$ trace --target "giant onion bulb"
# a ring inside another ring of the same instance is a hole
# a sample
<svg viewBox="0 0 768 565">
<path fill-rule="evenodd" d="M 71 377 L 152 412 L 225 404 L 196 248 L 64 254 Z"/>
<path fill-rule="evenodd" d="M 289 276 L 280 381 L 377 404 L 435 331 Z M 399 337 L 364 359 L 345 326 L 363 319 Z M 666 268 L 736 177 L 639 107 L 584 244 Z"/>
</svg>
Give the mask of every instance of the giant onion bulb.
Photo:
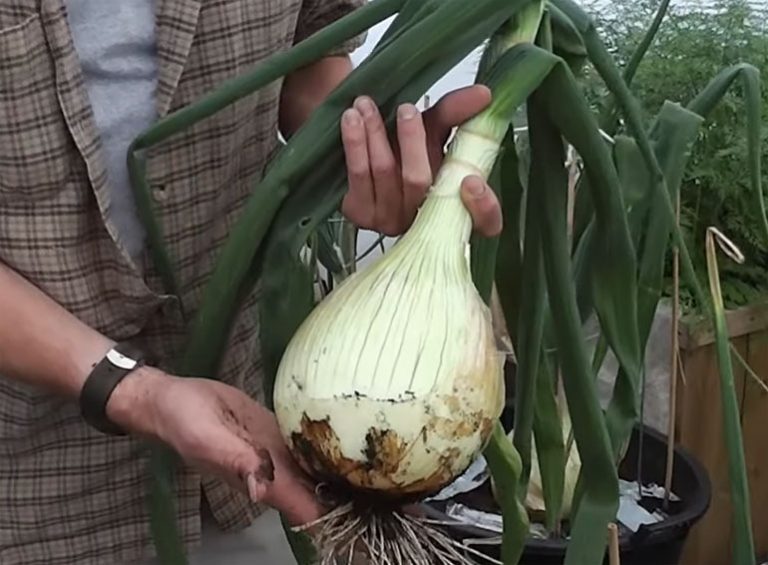
<svg viewBox="0 0 768 565">
<path fill-rule="evenodd" d="M 484 448 L 503 408 L 503 357 L 496 347 L 490 312 L 475 288 L 469 268 L 468 245 L 472 227 L 470 217 L 461 200 L 460 187 L 466 175 L 488 178 L 508 128 L 514 97 L 495 90 L 492 106 L 459 128 L 433 184 L 411 228 L 391 250 L 373 264 L 349 277 L 316 307 L 299 328 L 284 353 L 275 380 L 274 407 L 280 429 L 293 455 L 308 473 L 343 496 L 350 496 L 349 512 L 325 540 L 338 555 L 342 543 L 356 527 L 366 545 L 371 531 L 393 532 L 403 538 L 415 536 L 396 532 L 403 515 L 386 521 L 402 503 L 419 500 L 442 489 L 463 472 Z M 410 563 L 466 563 L 458 553 L 427 552 L 422 561 L 410 556 Z M 542 4 L 534 4 L 534 17 L 526 35 L 536 36 Z M 388 556 L 381 563 L 401 562 Z"/>
<path fill-rule="evenodd" d="M 507 126 L 486 120 L 484 130 L 471 123 L 461 128 L 431 190 L 410 231 L 376 263 L 351 276 L 315 308 L 290 343 L 278 371 L 274 400 L 278 421 L 297 459 L 312 473 L 331 482 L 343 481 L 354 488 L 371 490 L 387 497 L 422 496 L 439 490 L 466 469 L 484 445 L 503 406 L 502 358 L 497 350 L 489 311 L 472 282 L 466 251 L 472 223 L 459 196 L 460 185 L 466 174 L 488 176 Z"/>
<path fill-rule="evenodd" d="M 443 488 L 461 474 L 483 449 L 504 405 L 502 356 L 497 349 L 489 310 L 473 284 L 466 253 L 472 223 L 459 195 L 463 178 L 471 173 L 487 178 L 508 125 L 485 116 L 465 124 L 458 132 L 435 181 L 411 228 L 390 251 L 376 262 L 348 278 L 314 309 L 291 340 L 277 372 L 273 406 L 285 440 L 300 464 L 318 480 L 368 494 L 371 500 L 398 502 L 422 498 Z"/>
<path fill-rule="evenodd" d="M 465 470 L 485 446 L 504 406 L 502 359 L 496 345 L 490 314 L 472 280 L 466 253 L 472 223 L 460 197 L 460 184 L 469 173 L 487 178 L 508 125 L 484 115 L 464 125 L 458 132 L 435 181 L 411 228 L 395 246 L 378 261 L 348 278 L 313 310 L 292 339 L 278 368 L 274 396 L 275 413 L 286 442 L 300 464 L 314 477 L 345 492 L 364 493 L 371 502 L 396 504 L 423 498 L 442 489 Z"/>
</svg>

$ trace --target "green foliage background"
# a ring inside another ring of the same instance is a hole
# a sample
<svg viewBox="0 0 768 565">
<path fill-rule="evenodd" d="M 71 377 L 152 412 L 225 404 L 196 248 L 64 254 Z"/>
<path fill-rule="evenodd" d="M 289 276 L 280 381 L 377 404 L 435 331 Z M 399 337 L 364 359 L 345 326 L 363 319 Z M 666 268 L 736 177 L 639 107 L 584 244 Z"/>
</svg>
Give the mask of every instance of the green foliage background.
<svg viewBox="0 0 768 565">
<path fill-rule="evenodd" d="M 696 145 L 682 187 L 681 223 L 702 284 L 706 286 L 705 234 L 708 226 L 716 226 L 737 244 L 747 258 L 743 266 L 728 261 L 722 263 L 723 293 L 726 307 L 733 308 L 768 299 L 768 246 L 760 241 L 754 199 L 749 196 L 743 105 L 738 91 L 728 93 L 704 129 Z M 682 2 L 674 0 L 657 37 L 638 70 L 631 87 L 643 105 L 647 120 L 654 116 L 666 99 L 686 104 L 724 67 L 741 62 L 749 62 L 760 70 L 763 77 L 768 76 L 768 5 L 743 0 L 721 0 Z M 620 63 L 627 62 L 658 8 L 660 0 L 615 0 L 609 4 L 603 1 L 592 2 L 591 11 L 610 49 Z M 606 93 L 598 77 L 590 76 L 584 84 L 598 112 Z M 681 280 L 682 306 L 689 311 L 696 307 L 692 295 Z M 768 89 L 763 88 L 763 116 L 768 112 Z M 763 171 L 764 188 L 768 185 L 768 171 Z M 762 140 L 768 138 L 768 129 L 763 127 Z M 763 159 L 768 156 L 764 148 Z"/>
</svg>

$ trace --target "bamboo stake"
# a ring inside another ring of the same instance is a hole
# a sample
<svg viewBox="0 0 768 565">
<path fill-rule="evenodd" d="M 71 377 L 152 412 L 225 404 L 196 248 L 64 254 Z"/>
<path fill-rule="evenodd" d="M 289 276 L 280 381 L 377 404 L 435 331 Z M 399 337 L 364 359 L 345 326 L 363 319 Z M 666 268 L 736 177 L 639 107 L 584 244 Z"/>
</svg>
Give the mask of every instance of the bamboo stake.
<svg viewBox="0 0 768 565">
<path fill-rule="evenodd" d="M 687 379 L 685 369 L 680 351 L 677 351 L 677 367 L 679 372 L 679 376 L 682 383 L 684 389 L 687 385 Z"/>
<path fill-rule="evenodd" d="M 665 481 L 664 486 L 665 490 L 663 507 L 668 509 L 674 468 L 674 455 L 676 419 L 678 368 L 680 366 L 679 349 L 679 296 L 680 284 L 679 261 L 679 252 L 676 246 L 673 251 L 673 287 L 672 330 L 671 361 L 667 444 Z M 678 192 L 676 203 L 676 221 L 679 227 L 681 206 L 680 195 Z"/>
<path fill-rule="evenodd" d="M 615 523 L 611 523 L 608 525 L 609 535 L 609 565 L 621 565 L 619 546 L 618 528 Z"/>
</svg>

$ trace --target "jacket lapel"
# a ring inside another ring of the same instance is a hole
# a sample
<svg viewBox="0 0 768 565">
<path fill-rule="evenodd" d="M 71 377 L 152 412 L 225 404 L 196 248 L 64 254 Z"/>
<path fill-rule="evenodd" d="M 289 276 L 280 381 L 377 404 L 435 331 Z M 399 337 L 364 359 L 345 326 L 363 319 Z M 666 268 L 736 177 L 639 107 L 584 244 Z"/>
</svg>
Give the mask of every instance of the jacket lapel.
<svg viewBox="0 0 768 565">
<path fill-rule="evenodd" d="M 157 109 L 159 116 L 163 116 L 168 112 L 182 73 L 186 64 L 197 27 L 202 0 L 156 0 L 156 32 L 158 49 L 159 67 L 157 98 Z"/>
</svg>

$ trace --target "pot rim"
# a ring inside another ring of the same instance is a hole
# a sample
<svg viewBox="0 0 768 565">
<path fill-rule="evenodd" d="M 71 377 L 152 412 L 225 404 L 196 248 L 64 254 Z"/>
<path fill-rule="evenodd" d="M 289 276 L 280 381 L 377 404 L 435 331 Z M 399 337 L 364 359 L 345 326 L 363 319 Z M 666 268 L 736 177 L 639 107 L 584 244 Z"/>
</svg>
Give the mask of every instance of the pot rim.
<svg viewBox="0 0 768 565">
<path fill-rule="evenodd" d="M 629 550 L 648 542 L 653 545 L 663 543 L 678 536 L 680 530 L 688 530 L 707 512 L 711 501 L 711 485 L 708 474 L 701 463 L 687 450 L 679 445 L 674 448 L 674 462 L 676 470 L 685 465 L 698 486 L 694 488 L 694 494 L 689 500 L 683 499 L 684 506 L 683 510 L 658 523 L 640 526 L 637 532 L 622 531 L 619 540 L 620 550 Z M 555 555 L 561 553 L 567 548 L 569 540 L 562 538 L 545 540 L 528 538 L 525 546 L 539 553 Z M 460 532 L 462 536 L 482 539 L 497 537 L 497 533 L 459 522 L 455 522 L 445 527 L 456 532 Z M 667 446 L 667 439 L 666 435 L 646 425 L 635 425 L 635 435 L 639 432 L 657 442 Z M 433 504 L 425 503 L 421 506 L 429 518 L 446 522 L 453 521 Z"/>
</svg>

